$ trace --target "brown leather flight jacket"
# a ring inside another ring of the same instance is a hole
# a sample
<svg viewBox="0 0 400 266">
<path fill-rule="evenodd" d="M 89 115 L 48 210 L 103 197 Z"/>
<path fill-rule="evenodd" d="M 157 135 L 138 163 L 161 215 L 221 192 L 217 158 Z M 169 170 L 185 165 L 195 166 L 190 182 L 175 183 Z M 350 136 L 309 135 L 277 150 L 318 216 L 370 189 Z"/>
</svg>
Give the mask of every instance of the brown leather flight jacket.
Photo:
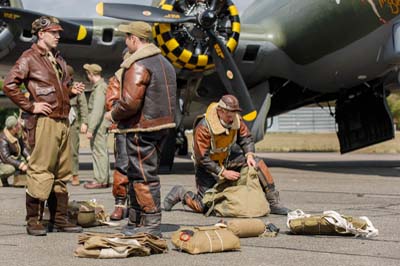
<svg viewBox="0 0 400 266">
<path fill-rule="evenodd" d="M 197 125 L 194 130 L 193 137 L 193 149 L 195 162 L 197 167 L 201 167 L 205 169 L 209 172 L 219 176 L 222 172 L 229 158 L 226 156 L 224 157 L 224 161 L 221 165 L 221 162 L 217 160 L 218 156 L 213 160 L 214 154 L 212 150 L 213 143 L 218 136 L 225 137 L 223 136 L 230 137 L 224 133 L 217 135 L 212 136 L 212 132 L 210 132 L 210 128 L 207 122 L 205 116 Z M 255 148 L 251 133 L 245 123 L 240 118 L 240 123 L 236 133 L 235 143 L 239 145 L 243 151 L 244 154 L 251 153 L 255 153 Z M 228 154 L 229 156 L 229 148 L 230 147 L 226 146 Z M 226 142 L 225 144 L 230 144 Z"/>
<path fill-rule="evenodd" d="M 120 100 L 116 102 L 111 113 L 114 121 L 118 122 L 118 128 L 120 132 L 146 132 L 157 131 L 167 128 L 174 128 L 175 124 L 174 120 L 175 116 L 176 94 L 176 75 L 175 70 L 171 64 L 159 53 L 150 56 L 146 56 L 146 49 L 141 49 L 136 53 L 145 53 L 143 58 L 137 55 L 139 59 L 132 63 L 129 68 L 124 69 L 122 76 L 122 88 Z"/>
<path fill-rule="evenodd" d="M 105 107 L 106 111 L 110 111 L 116 102 L 117 101 L 119 100 L 120 96 L 120 83 L 117 78 L 116 76 L 112 76 L 109 80 L 106 92 Z M 117 124 L 113 122 L 109 128 L 110 133 L 111 132 L 117 132 Z"/>
<path fill-rule="evenodd" d="M 18 138 L 16 142 L 11 142 L 7 137 L 3 131 L 0 135 L 0 162 L 7 164 L 13 165 L 17 170 L 22 162 L 22 161 L 18 159 L 21 155 L 26 158 L 28 158 L 30 154 L 22 138 Z"/>
<path fill-rule="evenodd" d="M 33 44 L 31 48 L 25 51 L 17 61 L 6 77 L 3 89 L 6 95 L 18 106 L 25 111 L 32 114 L 34 107 L 33 102 L 46 102 L 51 104 L 53 110 L 48 116 L 52 118 L 68 118 L 70 107 L 70 96 L 72 96 L 67 84 L 70 84 L 71 76 L 67 74 L 66 67 L 66 63 L 57 51 L 53 53 L 63 72 L 62 78 L 59 80 L 51 62 L 48 58 L 46 51 L 41 48 L 37 44 Z M 19 87 L 23 83 L 30 94 L 28 99 L 22 92 Z"/>
<path fill-rule="evenodd" d="M 120 83 L 116 77 L 117 76 L 112 76 L 109 80 L 106 92 L 106 96 L 105 107 L 106 111 L 110 111 L 117 100 L 119 100 L 120 96 Z"/>
</svg>

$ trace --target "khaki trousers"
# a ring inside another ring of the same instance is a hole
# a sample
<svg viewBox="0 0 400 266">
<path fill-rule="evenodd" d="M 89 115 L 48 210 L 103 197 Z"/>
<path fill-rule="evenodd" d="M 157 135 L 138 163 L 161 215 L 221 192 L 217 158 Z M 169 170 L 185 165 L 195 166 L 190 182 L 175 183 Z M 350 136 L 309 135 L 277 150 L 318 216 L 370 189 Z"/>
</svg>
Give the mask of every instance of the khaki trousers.
<svg viewBox="0 0 400 266">
<path fill-rule="evenodd" d="M 71 171 L 72 161 L 71 163 L 69 136 L 69 127 L 67 119 L 54 119 L 47 117 L 39 117 L 36 127 L 36 131 L 35 146 L 33 150 L 28 164 L 27 179 L 27 193 L 33 197 L 43 201 L 47 199 L 52 191 L 59 193 L 67 193 L 66 183 L 72 176 Z"/>
<path fill-rule="evenodd" d="M 16 171 L 15 167 L 12 165 L 8 164 L 4 164 L 0 162 L 0 178 L 7 178 L 14 174 Z"/>
<path fill-rule="evenodd" d="M 78 175 L 79 169 L 79 155 L 80 135 L 80 123 L 79 119 L 75 119 L 73 123 L 71 124 L 70 129 L 70 142 L 71 146 L 72 166 L 72 175 Z"/>
<path fill-rule="evenodd" d="M 0 162 L 0 187 L 5 185 L 9 183 L 8 182 L 7 179 L 16 172 L 16 170 L 14 166 L 9 164 L 4 164 Z M 3 182 L 4 180 L 4 184 Z"/>
<path fill-rule="evenodd" d="M 108 134 L 107 133 L 107 121 L 103 121 L 97 130 L 93 133 L 93 137 L 90 141 L 90 147 L 92 152 L 93 166 L 94 178 L 97 183 L 106 184 L 110 183 L 110 168 L 108 152 L 107 141 Z"/>
</svg>

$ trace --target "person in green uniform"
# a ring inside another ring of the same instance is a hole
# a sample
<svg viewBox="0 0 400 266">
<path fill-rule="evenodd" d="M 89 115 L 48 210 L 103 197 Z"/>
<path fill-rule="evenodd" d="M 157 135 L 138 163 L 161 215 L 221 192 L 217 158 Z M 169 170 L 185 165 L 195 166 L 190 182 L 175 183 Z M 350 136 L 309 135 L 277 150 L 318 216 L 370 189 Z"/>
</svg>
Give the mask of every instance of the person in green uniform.
<svg viewBox="0 0 400 266">
<path fill-rule="evenodd" d="M 70 99 L 71 109 L 69 119 L 70 117 L 70 141 L 71 145 L 72 165 L 72 178 L 71 185 L 75 186 L 79 186 L 80 184 L 78 172 L 79 172 L 79 155 L 80 133 L 86 134 L 88 121 L 87 123 L 88 110 L 86 97 L 83 93 L 75 97 Z M 74 72 L 73 66 L 67 65 L 67 71 L 73 78 Z"/>
<path fill-rule="evenodd" d="M 107 146 L 107 129 L 110 123 L 106 120 L 104 120 L 105 108 L 105 98 L 107 85 L 101 75 L 102 67 L 96 64 L 86 64 L 82 67 L 86 70 L 87 77 L 91 84 L 93 84 L 92 91 L 88 103 L 88 127 L 86 135 L 89 140 L 92 153 L 94 176 L 94 181 L 87 183 L 83 186 L 87 189 L 107 188 L 109 185 L 109 160 Z"/>
</svg>

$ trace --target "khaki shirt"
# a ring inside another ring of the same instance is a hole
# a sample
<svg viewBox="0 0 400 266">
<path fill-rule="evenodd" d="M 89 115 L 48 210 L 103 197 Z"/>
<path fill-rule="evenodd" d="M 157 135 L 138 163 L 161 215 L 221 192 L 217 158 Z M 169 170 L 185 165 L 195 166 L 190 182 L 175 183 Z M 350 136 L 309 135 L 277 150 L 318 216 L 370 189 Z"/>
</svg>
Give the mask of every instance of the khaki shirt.
<svg viewBox="0 0 400 266">
<path fill-rule="evenodd" d="M 86 98 L 85 93 L 81 93 L 83 94 L 78 95 L 75 97 L 71 98 L 70 102 L 71 108 L 74 108 L 75 113 L 76 113 L 81 124 L 84 123 L 84 124 L 88 124 L 88 107 Z"/>
<path fill-rule="evenodd" d="M 93 89 L 89 98 L 88 105 L 88 132 L 94 133 L 99 127 L 103 121 L 105 112 L 105 98 L 107 86 L 103 78 L 93 85 Z"/>
</svg>

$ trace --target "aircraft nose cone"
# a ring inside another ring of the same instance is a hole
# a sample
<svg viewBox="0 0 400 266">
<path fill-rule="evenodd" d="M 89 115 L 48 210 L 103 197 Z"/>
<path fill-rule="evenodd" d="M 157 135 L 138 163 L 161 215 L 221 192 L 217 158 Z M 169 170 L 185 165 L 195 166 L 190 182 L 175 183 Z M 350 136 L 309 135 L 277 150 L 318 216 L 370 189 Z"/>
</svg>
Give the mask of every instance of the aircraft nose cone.
<svg viewBox="0 0 400 266">
<path fill-rule="evenodd" d="M 205 28 L 211 28 L 214 24 L 217 19 L 216 13 L 215 12 L 210 10 L 206 10 L 201 14 L 199 23 Z"/>
</svg>

